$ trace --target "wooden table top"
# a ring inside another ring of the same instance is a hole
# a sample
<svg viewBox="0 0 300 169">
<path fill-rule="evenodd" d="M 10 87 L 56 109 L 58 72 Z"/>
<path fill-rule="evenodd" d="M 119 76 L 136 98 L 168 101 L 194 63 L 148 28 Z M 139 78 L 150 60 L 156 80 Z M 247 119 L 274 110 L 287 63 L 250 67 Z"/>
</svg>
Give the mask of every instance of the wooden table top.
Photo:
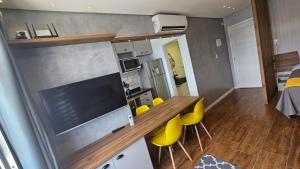
<svg viewBox="0 0 300 169">
<path fill-rule="evenodd" d="M 124 128 L 115 133 L 112 133 L 100 139 L 94 143 L 87 146 L 61 162 L 61 167 L 64 169 L 93 169 L 111 158 L 122 151 L 135 142 L 177 115 L 183 111 L 197 102 L 201 98 L 197 96 L 177 96 L 165 101 L 165 102 L 160 105 L 156 107 L 152 108 L 146 113 L 140 116 L 135 118 L 135 126 L 130 126 L 128 125 Z"/>
</svg>

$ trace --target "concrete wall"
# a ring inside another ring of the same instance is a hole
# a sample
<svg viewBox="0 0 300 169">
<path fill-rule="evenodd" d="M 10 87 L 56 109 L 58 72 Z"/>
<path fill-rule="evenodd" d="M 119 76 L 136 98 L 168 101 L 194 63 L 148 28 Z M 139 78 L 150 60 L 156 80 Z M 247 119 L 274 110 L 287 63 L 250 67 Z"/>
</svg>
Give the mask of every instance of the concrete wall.
<svg viewBox="0 0 300 169">
<path fill-rule="evenodd" d="M 37 29 L 47 29 L 46 24 L 54 23 L 58 32 L 60 36 L 75 35 L 93 34 L 102 33 L 117 33 L 117 36 L 121 36 L 142 35 L 147 34 L 154 33 L 154 31 L 151 20 L 151 16 L 125 15 L 100 14 L 88 13 L 76 13 L 56 12 L 38 11 L 16 10 L 8 10 L 2 9 L 4 17 L 4 21 L 7 28 L 7 34 L 9 39 L 14 39 L 17 30 L 26 30 L 25 21 L 29 24 L 34 24 Z"/>
<path fill-rule="evenodd" d="M 300 30 L 299 32 L 300 24 L 300 1 L 298 0 L 268 0 L 270 11 L 270 15 L 272 28 L 273 38 L 278 40 L 278 43 L 274 45 L 275 49 L 275 53 L 283 53 L 287 52 L 296 51 L 300 52 Z"/>
<path fill-rule="evenodd" d="M 228 27 L 229 27 L 236 24 L 241 22 L 250 18 L 252 18 L 252 10 L 251 6 L 250 6 L 246 8 L 242 10 L 241 10 L 223 18 L 226 35 L 226 38 L 228 46 L 229 55 L 231 68 L 232 72 L 232 76 L 235 77 L 235 74 L 233 61 L 232 52 L 230 46 L 230 42 L 229 38 Z M 235 78 L 233 78 L 233 80 L 235 85 L 235 87 L 237 83 Z"/>
<path fill-rule="evenodd" d="M 65 46 L 34 49 L 18 50 L 13 52 L 18 66 L 25 82 L 33 99 L 37 111 L 49 130 L 51 127 L 44 118 L 45 111 L 38 93 L 41 90 L 56 87 L 75 82 L 89 79 L 117 72 L 119 71 L 116 58 L 110 42 L 105 42 L 99 43 L 83 44 Z M 113 130 L 128 123 L 127 117 L 131 112 L 129 106 L 126 106 L 94 120 L 58 136 L 54 136 L 53 132 L 49 131 L 55 144 L 57 154 L 60 158 L 64 157 L 81 148 L 95 141 L 109 133 Z"/>
<path fill-rule="evenodd" d="M 213 102 L 221 96 L 227 91 L 233 87 L 233 82 L 232 78 L 229 58 L 225 32 L 222 19 L 196 18 L 188 18 L 189 27 L 187 31 L 187 38 L 194 70 L 199 93 L 200 95 L 205 97 L 206 104 L 209 104 Z M 222 39 L 222 47 L 216 47 L 216 39 Z"/>
</svg>

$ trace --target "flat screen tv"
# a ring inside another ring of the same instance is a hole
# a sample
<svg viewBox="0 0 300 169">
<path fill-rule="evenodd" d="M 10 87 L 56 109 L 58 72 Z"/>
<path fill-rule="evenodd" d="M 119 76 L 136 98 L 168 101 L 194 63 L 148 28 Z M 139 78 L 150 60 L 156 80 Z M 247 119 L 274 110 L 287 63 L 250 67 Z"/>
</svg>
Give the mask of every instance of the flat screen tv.
<svg viewBox="0 0 300 169">
<path fill-rule="evenodd" d="M 40 95 L 47 114 L 51 124 L 56 134 L 60 134 L 64 132 L 89 121 L 126 105 L 127 103 L 122 83 L 121 78 L 119 73 L 114 73 L 109 75 L 66 85 L 49 89 L 43 90 L 39 92 Z"/>
</svg>

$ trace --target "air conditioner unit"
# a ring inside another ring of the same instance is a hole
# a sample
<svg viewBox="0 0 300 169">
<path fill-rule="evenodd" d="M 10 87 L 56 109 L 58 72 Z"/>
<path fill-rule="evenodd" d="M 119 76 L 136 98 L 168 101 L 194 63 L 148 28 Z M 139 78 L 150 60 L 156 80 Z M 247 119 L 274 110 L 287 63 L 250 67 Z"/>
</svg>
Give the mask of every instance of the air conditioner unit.
<svg viewBox="0 0 300 169">
<path fill-rule="evenodd" d="M 155 33 L 175 32 L 179 32 L 184 31 L 187 29 L 187 17 L 182 15 L 167 15 L 159 14 L 152 17 L 152 22 L 154 27 Z"/>
</svg>

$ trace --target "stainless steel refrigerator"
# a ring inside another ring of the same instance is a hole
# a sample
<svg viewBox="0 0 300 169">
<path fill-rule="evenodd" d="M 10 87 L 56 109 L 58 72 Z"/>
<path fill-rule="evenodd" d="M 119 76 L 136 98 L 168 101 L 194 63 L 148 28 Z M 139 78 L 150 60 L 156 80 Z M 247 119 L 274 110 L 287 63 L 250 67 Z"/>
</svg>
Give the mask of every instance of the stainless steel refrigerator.
<svg viewBox="0 0 300 169">
<path fill-rule="evenodd" d="M 145 63 L 143 63 L 143 67 L 141 71 L 140 70 L 140 75 L 143 87 L 146 88 L 152 88 L 154 93 L 153 92 L 154 97 L 160 97 L 164 99 L 165 100 L 170 98 L 170 93 L 169 88 L 167 82 L 165 71 L 163 65 L 162 59 L 155 59 L 157 60 L 152 60 Z"/>
</svg>

